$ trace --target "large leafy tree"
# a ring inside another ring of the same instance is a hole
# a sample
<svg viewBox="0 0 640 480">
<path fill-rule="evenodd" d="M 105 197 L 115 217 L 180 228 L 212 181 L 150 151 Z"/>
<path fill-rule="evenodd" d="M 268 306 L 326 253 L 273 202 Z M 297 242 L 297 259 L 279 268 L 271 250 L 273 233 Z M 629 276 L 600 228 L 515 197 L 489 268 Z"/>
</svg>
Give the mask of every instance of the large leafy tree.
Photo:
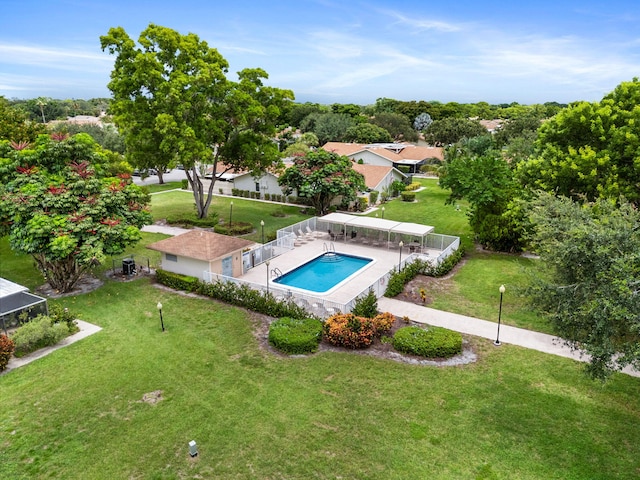
<svg viewBox="0 0 640 480">
<path fill-rule="evenodd" d="M 521 234 L 517 219 L 508 213 L 511 200 L 518 191 L 511 168 L 498 149 L 493 148 L 491 137 L 481 136 L 459 142 L 445 151 L 445 160 L 439 171 L 439 184 L 444 188 L 448 188 L 451 192 L 447 202 L 451 203 L 464 198 L 470 203 L 469 222 L 478 242 L 487 248 L 502 251 L 517 251 L 522 249 Z"/>
<path fill-rule="evenodd" d="M 342 197 L 345 202 L 353 201 L 356 197 L 358 192 L 366 188 L 363 176 L 352 168 L 351 161 L 348 157 L 320 149 L 314 152 L 310 152 L 305 156 L 297 157 L 293 165 L 286 169 L 279 179 L 279 183 L 283 188 L 285 194 L 289 195 L 295 190 L 298 196 L 309 199 L 319 216 L 327 213 L 332 201 L 338 197 Z"/>
<path fill-rule="evenodd" d="M 362 143 L 366 144 L 373 143 L 385 143 L 392 142 L 392 138 L 390 134 L 386 129 L 370 123 L 360 123 L 347 129 L 344 134 L 344 141 L 349 142 Z"/>
<path fill-rule="evenodd" d="M 556 197 L 550 194 L 543 194 L 533 203 L 532 220 L 535 226 L 533 244 L 541 257 L 540 268 L 544 271 L 534 278 L 530 290 L 535 306 L 547 315 L 559 336 L 570 346 L 585 352 L 589 355 L 588 373 L 595 378 L 606 378 L 611 372 L 630 365 L 640 369 L 640 212 L 623 199 L 617 207 L 613 201 L 601 199 L 592 203 L 579 204 L 566 197 Z"/>
<path fill-rule="evenodd" d="M 237 82 L 227 79 L 228 63 L 216 50 L 193 34 L 182 35 L 171 29 L 151 24 L 141 34 L 137 45 L 122 28 L 112 28 L 106 36 L 101 37 L 102 48 L 117 56 L 109 85 L 114 97 L 112 108 L 114 119 L 124 137 L 128 155 L 136 166 L 162 168 L 176 163 L 184 165 L 188 180 L 193 190 L 198 217 L 207 217 L 215 181 L 224 173 L 230 169 L 251 171 L 258 174 L 278 163 L 279 157 L 276 144 L 270 140 L 275 133 L 275 126 L 293 98 L 292 92 L 263 85 L 267 75 L 262 69 L 246 69 L 239 72 Z M 213 165 L 212 179 L 206 191 L 198 173 L 199 165 Z"/>
<path fill-rule="evenodd" d="M 640 109 L 640 81 L 635 79 L 630 82 L 623 82 L 599 102 L 578 102 L 561 111 L 540 127 L 536 145 L 536 154 L 519 168 L 519 176 L 525 187 L 552 192 L 581 201 L 592 201 L 598 198 L 616 198 L 623 196 L 636 205 L 640 200 Z"/>
<path fill-rule="evenodd" d="M 394 140 L 399 141 L 406 141 L 413 142 L 418 140 L 418 134 L 414 129 L 411 122 L 403 114 L 382 112 L 377 114 L 370 120 L 372 124 L 376 125 L 388 131 Z"/>
<path fill-rule="evenodd" d="M 439 120 L 434 120 L 424 132 L 425 140 L 432 145 L 441 146 L 452 145 L 460 141 L 465 138 L 471 138 L 483 135 L 489 135 L 488 131 L 476 120 L 470 120 L 462 118 L 447 117 Z"/>
<path fill-rule="evenodd" d="M 26 114 L 18 108 L 10 105 L 4 97 L 0 96 L 0 140 L 5 140 L 12 141 L 16 143 L 26 143 L 34 141 L 38 135 L 45 132 L 45 128 L 42 123 L 39 123 L 29 120 Z"/>
<path fill-rule="evenodd" d="M 108 170 L 97 162 L 103 157 L 98 153 L 84 150 L 66 140 L 51 140 L 51 142 L 36 149 L 7 152 L 11 158 L 4 165 L 10 165 L 15 169 L 11 175 L 5 174 L 6 185 L 0 186 L 0 235 L 9 235 L 10 247 L 17 252 L 32 255 L 51 287 L 61 292 L 69 292 L 83 274 L 103 261 L 107 255 L 121 254 L 127 246 L 137 243 L 141 237 L 139 229 L 151 220 L 147 207 L 149 200 L 148 194 L 131 182 L 129 174 L 122 174 L 118 177 L 107 177 L 100 173 Z M 93 143 L 94 149 L 100 147 Z"/>
</svg>

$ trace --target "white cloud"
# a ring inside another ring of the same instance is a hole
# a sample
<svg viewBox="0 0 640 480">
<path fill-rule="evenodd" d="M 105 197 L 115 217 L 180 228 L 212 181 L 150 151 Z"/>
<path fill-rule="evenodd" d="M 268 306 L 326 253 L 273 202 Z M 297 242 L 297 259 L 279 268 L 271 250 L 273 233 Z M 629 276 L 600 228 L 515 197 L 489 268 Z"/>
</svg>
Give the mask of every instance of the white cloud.
<svg viewBox="0 0 640 480">
<path fill-rule="evenodd" d="M 42 46 L 35 46 L 0 43 L 0 56 L 2 64 L 23 65 L 37 66 L 65 70 L 96 71 L 108 71 L 111 67 L 113 63 L 113 59 L 107 54 L 99 54 L 83 50 L 50 48 Z"/>
</svg>

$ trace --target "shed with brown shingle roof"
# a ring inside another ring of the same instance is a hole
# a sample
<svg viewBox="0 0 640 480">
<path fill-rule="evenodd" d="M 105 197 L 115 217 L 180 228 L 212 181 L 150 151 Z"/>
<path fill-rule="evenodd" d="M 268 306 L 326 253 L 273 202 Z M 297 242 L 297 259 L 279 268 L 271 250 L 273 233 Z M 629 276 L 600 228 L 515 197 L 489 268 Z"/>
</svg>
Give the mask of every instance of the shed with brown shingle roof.
<svg viewBox="0 0 640 480">
<path fill-rule="evenodd" d="M 242 252 L 254 245 L 254 242 L 239 238 L 215 233 L 203 230 L 191 230 L 185 233 L 156 242 L 146 247 L 162 253 L 162 268 L 171 272 L 203 278 L 203 273 L 207 271 L 228 276 L 237 277 L 242 275 Z"/>
</svg>

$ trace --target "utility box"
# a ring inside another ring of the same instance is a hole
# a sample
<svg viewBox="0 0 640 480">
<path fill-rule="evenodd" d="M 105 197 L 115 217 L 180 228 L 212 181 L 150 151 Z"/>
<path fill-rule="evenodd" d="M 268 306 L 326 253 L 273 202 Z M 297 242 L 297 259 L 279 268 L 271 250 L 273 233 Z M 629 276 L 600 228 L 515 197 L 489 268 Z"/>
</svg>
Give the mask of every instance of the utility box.
<svg viewBox="0 0 640 480">
<path fill-rule="evenodd" d="M 189 442 L 189 452 L 191 457 L 194 457 L 198 455 L 198 452 L 196 442 L 193 440 Z"/>
<path fill-rule="evenodd" d="M 135 265 L 135 261 L 132 259 L 124 259 L 122 262 L 122 267 L 123 275 L 128 275 L 126 276 L 134 275 L 136 272 Z"/>
</svg>

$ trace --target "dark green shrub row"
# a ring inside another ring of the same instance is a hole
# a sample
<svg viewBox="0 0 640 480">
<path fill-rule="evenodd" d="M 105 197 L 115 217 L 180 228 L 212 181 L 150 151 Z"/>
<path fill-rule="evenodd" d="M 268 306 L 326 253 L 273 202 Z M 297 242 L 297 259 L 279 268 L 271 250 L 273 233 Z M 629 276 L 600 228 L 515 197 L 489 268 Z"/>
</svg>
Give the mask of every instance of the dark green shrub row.
<svg viewBox="0 0 640 480">
<path fill-rule="evenodd" d="M 254 228 L 252 224 L 247 222 L 233 222 L 231 225 L 227 224 L 218 224 L 214 226 L 214 230 L 216 233 L 233 236 L 239 235 L 243 235 L 253 232 Z"/>
<path fill-rule="evenodd" d="M 427 329 L 416 326 L 401 327 L 394 335 L 392 345 L 398 351 L 404 353 L 416 355 L 428 358 L 448 358 L 462 352 L 462 336 L 459 332 L 455 332 L 441 327 L 430 327 Z"/>
<path fill-rule="evenodd" d="M 394 270 L 391 275 L 384 295 L 387 297 L 394 297 L 400 294 L 403 290 L 405 285 L 419 274 L 434 277 L 440 277 L 445 275 L 451 271 L 464 255 L 464 248 L 461 246 L 442 262 L 438 265 L 434 266 L 430 263 L 418 259 L 408 264 L 399 272 Z"/>
<path fill-rule="evenodd" d="M 200 281 L 197 278 L 167 271 L 160 269 L 156 269 L 156 278 L 158 282 L 170 288 L 190 292 L 194 292 L 198 290 Z"/>
<path fill-rule="evenodd" d="M 296 318 L 284 317 L 275 321 L 270 325 L 268 337 L 269 343 L 282 352 L 288 354 L 304 354 L 316 352 L 322 337 L 323 324 L 320 320 L 311 318 L 298 319 Z"/>
<path fill-rule="evenodd" d="M 17 329 L 12 335 L 12 339 L 15 344 L 15 356 L 20 357 L 44 347 L 54 345 L 70 334 L 69 329 L 66 322 L 54 323 L 50 317 L 43 315 L 39 315 L 34 318 Z"/>
<path fill-rule="evenodd" d="M 186 190 L 188 190 L 189 186 L 188 181 L 187 179 L 182 179 L 181 182 L 181 189 Z"/>
<path fill-rule="evenodd" d="M 279 301 L 271 293 L 267 294 L 258 290 L 254 290 L 245 284 L 237 284 L 230 282 L 217 281 L 212 283 L 205 283 L 193 277 L 173 273 L 158 269 L 155 274 L 158 282 L 171 288 L 193 292 L 220 300 L 226 303 L 243 307 L 256 312 L 278 318 L 282 317 L 305 318 L 310 317 L 309 313 L 303 308 L 290 301 Z"/>
<path fill-rule="evenodd" d="M 212 211 L 207 218 L 202 219 L 196 218 L 196 215 L 182 216 L 169 216 L 166 218 L 166 222 L 171 225 L 192 226 L 203 228 L 210 228 L 215 226 L 219 222 L 218 214 Z"/>
<path fill-rule="evenodd" d="M 413 202 L 415 201 L 416 193 L 412 191 L 405 191 L 401 192 L 402 201 L 407 202 Z"/>
<path fill-rule="evenodd" d="M 393 271 L 391 275 L 384 295 L 387 297 L 395 297 L 403 291 L 405 285 L 419 274 L 423 274 L 424 272 L 430 264 L 417 258 L 416 260 L 405 265 L 401 271 Z"/>
<path fill-rule="evenodd" d="M 15 349 L 15 344 L 10 338 L 3 334 L 0 334 L 0 372 L 5 370 L 12 355 Z"/>
<path fill-rule="evenodd" d="M 377 202 L 379 196 L 379 192 L 375 190 L 374 190 L 370 192 L 369 193 L 369 204 L 371 205 L 375 205 Z"/>
<path fill-rule="evenodd" d="M 463 257 L 465 252 L 464 248 L 461 244 L 459 248 L 450 255 L 442 262 L 436 266 L 432 266 L 431 264 L 427 264 L 422 274 L 429 276 L 436 277 L 440 277 L 445 275 L 451 271 Z"/>
</svg>

